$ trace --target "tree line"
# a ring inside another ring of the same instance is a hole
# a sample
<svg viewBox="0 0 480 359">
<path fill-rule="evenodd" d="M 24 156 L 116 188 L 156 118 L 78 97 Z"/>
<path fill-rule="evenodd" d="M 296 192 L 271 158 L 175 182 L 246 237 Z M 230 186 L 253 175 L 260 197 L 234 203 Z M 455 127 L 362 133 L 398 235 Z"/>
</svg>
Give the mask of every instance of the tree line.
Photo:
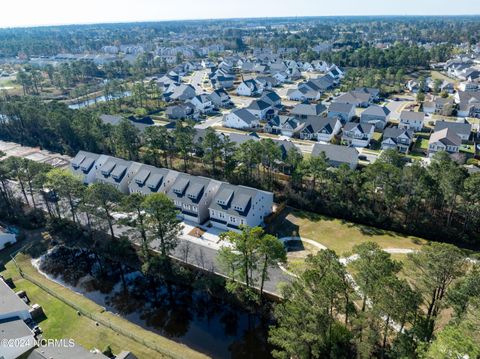
<svg viewBox="0 0 480 359">
<path fill-rule="evenodd" d="M 420 251 L 409 254 L 405 263 L 395 261 L 375 243 L 369 242 L 354 246 L 350 257 L 343 261 L 330 249 L 307 257 L 305 269 L 281 290 L 283 299 L 274 307 L 273 314 L 275 321 L 270 331 L 269 340 L 275 347 L 273 355 L 279 358 L 297 357 L 302 358 L 435 358 L 452 353 L 473 355 L 479 352 L 477 336 L 480 325 L 477 314 L 480 307 L 480 289 L 478 265 L 467 259 L 462 251 L 450 244 L 436 243 L 422 247 Z M 103 265 L 106 259 L 118 271 L 124 292 L 129 292 L 125 278 L 126 266 L 133 260 L 131 242 L 136 243 L 142 271 L 151 282 L 149 286 L 154 296 L 157 292 L 158 278 L 166 280 L 176 275 L 169 256 L 177 248 L 181 227 L 174 204 L 163 192 L 146 196 L 136 193 L 125 196 L 110 184 L 96 183 L 86 187 L 79 178 L 66 169 L 58 169 L 26 159 L 12 157 L 0 162 L 0 217 L 19 223 L 36 218 L 40 227 L 45 220 L 50 229 L 70 234 L 82 227 L 98 257 L 98 266 Z M 270 268 L 287 259 L 284 245 L 275 237 L 258 228 L 245 227 L 239 232 L 222 233 L 222 239 L 231 243 L 231 247 L 223 247 L 218 254 L 219 260 L 229 277 L 225 284 L 227 289 L 249 307 L 258 309 L 267 316 L 271 306 L 261 297 Z M 455 313 L 444 330 L 440 322 L 449 307 Z M 120 233 L 115 228 L 119 225 L 127 225 L 127 230 Z M 15 180 L 18 186 L 13 186 L 8 180 Z"/>
<path fill-rule="evenodd" d="M 142 134 L 126 119 L 116 126 L 104 125 L 94 111 L 73 111 L 58 103 L 43 104 L 34 99 L 13 100 L 0 102 L 0 113 L 4 114 L 0 138 L 32 146 L 38 146 L 54 151 L 74 155 L 80 150 L 109 154 L 129 160 L 133 160 L 182 171 L 274 191 L 278 202 L 286 201 L 292 206 L 387 229 L 391 229 L 435 240 L 455 242 L 474 247 L 478 247 L 480 217 L 479 174 L 470 174 L 446 153 L 439 153 L 432 160 L 431 166 L 424 166 L 416 161 L 407 164 L 402 156 L 393 150 L 385 151 L 377 162 L 359 170 L 352 170 L 345 165 L 334 171 L 329 168 L 327 159 L 323 155 L 306 158 L 294 147 L 285 152 L 272 140 L 267 139 L 246 141 L 238 145 L 225 136 L 210 129 L 199 134 L 190 123 L 179 122 L 173 131 L 161 126 L 150 126 Z"/>
</svg>

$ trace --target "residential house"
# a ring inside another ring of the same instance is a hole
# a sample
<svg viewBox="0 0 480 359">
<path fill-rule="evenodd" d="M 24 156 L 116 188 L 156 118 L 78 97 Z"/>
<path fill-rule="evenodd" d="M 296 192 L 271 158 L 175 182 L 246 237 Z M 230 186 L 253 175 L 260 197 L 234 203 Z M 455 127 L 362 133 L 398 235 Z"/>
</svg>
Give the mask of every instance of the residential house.
<svg viewBox="0 0 480 359">
<path fill-rule="evenodd" d="M 154 193 L 166 193 L 170 189 L 179 173 L 175 171 L 163 168 L 159 168 L 147 165 L 141 165 L 136 173 L 130 182 L 128 186 L 130 194 L 135 193 L 139 193 L 144 195 L 148 195 Z"/>
<path fill-rule="evenodd" d="M 280 116 L 277 115 L 270 119 L 267 123 L 264 128 L 265 132 L 276 134 L 280 134 L 288 137 L 292 137 L 299 132 L 303 125 L 299 120 L 293 117 L 280 115 Z"/>
<path fill-rule="evenodd" d="M 400 119 L 399 128 L 404 128 L 411 129 L 417 132 L 421 131 L 424 125 L 424 120 L 425 116 L 424 112 L 402 111 L 400 115 Z"/>
<path fill-rule="evenodd" d="M 326 111 L 326 107 L 322 104 L 321 103 L 317 104 L 311 104 L 307 102 L 305 102 L 297 105 L 291 110 L 290 114 L 295 117 L 301 119 L 305 119 L 309 117 L 310 116 L 320 116 Z"/>
<path fill-rule="evenodd" d="M 242 96 L 252 97 L 254 96 L 261 95 L 263 91 L 263 89 L 259 83 L 256 80 L 252 79 L 248 79 L 250 80 L 245 80 L 241 82 L 238 86 L 236 90 L 237 95 Z"/>
<path fill-rule="evenodd" d="M 350 122 L 355 115 L 355 105 L 351 104 L 334 102 L 332 103 L 331 103 L 328 109 L 327 117 L 329 118 L 333 118 L 337 117 L 341 119 L 342 123 Z"/>
<path fill-rule="evenodd" d="M 472 129 L 472 125 L 468 121 L 464 120 L 458 122 L 442 121 L 436 121 L 435 123 L 434 132 L 438 132 L 446 128 L 452 130 L 455 134 L 459 136 L 462 142 L 467 142 L 470 137 Z"/>
<path fill-rule="evenodd" d="M 332 64 L 332 66 L 327 70 L 327 74 L 333 78 L 336 83 L 338 83 L 344 76 L 345 75 L 343 71 L 339 67 L 334 64 Z"/>
<path fill-rule="evenodd" d="M 260 120 L 263 120 L 271 118 L 275 115 L 275 109 L 270 104 L 266 102 L 261 99 L 257 100 L 252 101 L 246 109 L 257 118 Z"/>
<path fill-rule="evenodd" d="M 221 89 L 213 91 L 210 95 L 209 95 L 212 102 L 216 107 L 221 108 L 227 108 L 233 105 L 231 98 L 225 90 Z"/>
<path fill-rule="evenodd" d="M 272 91 L 264 91 L 263 94 L 260 99 L 261 100 L 269 104 L 270 106 L 280 110 L 281 109 L 283 108 L 281 98 L 276 92 Z"/>
<path fill-rule="evenodd" d="M 243 129 L 254 128 L 259 126 L 259 119 L 247 109 L 238 109 L 233 111 L 228 114 L 224 115 L 223 120 L 223 126 L 231 128 Z"/>
<path fill-rule="evenodd" d="M 374 125 L 366 123 L 358 123 L 348 122 L 345 126 L 343 130 L 342 138 L 342 142 L 346 143 L 348 146 L 361 147 L 367 147 L 372 139 L 374 131 Z"/>
<path fill-rule="evenodd" d="M 300 138 L 306 140 L 310 140 L 322 142 L 328 142 L 332 140 L 334 136 L 338 134 L 341 130 L 342 124 L 339 118 L 325 118 L 317 116 L 309 116 L 305 121 L 299 135 Z"/>
<path fill-rule="evenodd" d="M 196 109 L 193 104 L 189 103 L 184 103 L 182 104 L 168 106 L 166 110 L 166 114 L 169 119 L 177 120 L 192 119 L 196 118 L 198 115 L 198 113 Z"/>
<path fill-rule="evenodd" d="M 317 101 L 319 100 L 321 96 L 321 92 L 304 85 L 300 85 L 295 89 L 289 89 L 287 92 L 287 98 L 292 101 Z"/>
<path fill-rule="evenodd" d="M 457 116 L 462 117 L 471 117 L 480 118 L 480 92 L 458 92 L 455 99 L 458 104 Z"/>
<path fill-rule="evenodd" d="M 330 166 L 338 168 L 342 165 L 346 165 L 352 169 L 356 169 L 358 165 L 358 152 L 355 148 L 351 147 L 342 146 L 329 144 L 324 144 L 316 143 L 313 148 L 312 152 L 312 156 L 320 156 L 321 153 L 324 153 L 327 159 Z"/>
<path fill-rule="evenodd" d="M 335 85 L 335 79 L 329 75 L 328 74 L 315 78 L 311 78 L 309 81 L 315 84 L 319 90 L 319 91 L 324 92 L 328 90 L 333 88 Z"/>
<path fill-rule="evenodd" d="M 190 102 L 200 114 L 207 114 L 212 112 L 214 107 L 213 103 L 209 95 L 205 94 L 195 96 L 192 100 L 191 98 Z"/>
<path fill-rule="evenodd" d="M 168 88 L 167 92 L 164 93 L 164 97 L 166 101 L 184 101 L 192 99 L 196 96 L 196 92 L 194 87 L 192 85 L 188 84 L 182 84 L 178 85 L 173 85 Z"/>
<path fill-rule="evenodd" d="M 412 129 L 408 129 L 395 127 L 386 128 L 383 134 L 383 139 L 380 147 L 384 150 L 391 148 L 397 149 L 400 153 L 408 153 L 414 137 L 414 133 Z"/>
<path fill-rule="evenodd" d="M 133 162 L 113 157 L 107 156 L 108 158 L 104 161 L 98 161 L 95 167 L 96 169 L 94 182 L 110 184 L 124 194 L 128 194 L 129 190 L 128 185 L 137 172 L 141 165 L 140 163 Z"/>
<path fill-rule="evenodd" d="M 243 225 L 251 227 L 262 226 L 265 218 L 271 213 L 273 202 L 273 193 L 242 186 L 236 186 L 226 183 L 222 183 L 219 188 L 210 204 L 209 209 L 210 223 L 215 227 L 226 230 L 237 230 Z"/>
<path fill-rule="evenodd" d="M 90 184 L 94 182 L 96 175 L 96 170 L 95 165 L 101 156 L 101 155 L 96 154 L 84 151 L 79 151 L 73 159 L 70 164 L 70 169 L 73 174 L 77 177 L 85 184 Z M 108 156 L 102 156 L 102 161 L 106 160 Z"/>
<path fill-rule="evenodd" d="M 0 358 L 5 359 L 28 358 L 27 355 L 36 347 L 36 343 L 34 334 L 32 331 L 22 319 L 16 318 L 10 318 L 7 320 L 0 321 L 0 331 L 1 335 L 0 348 Z"/>
<path fill-rule="evenodd" d="M 260 76 L 255 79 L 261 86 L 264 90 L 271 90 L 275 87 L 279 85 L 279 81 L 275 78 L 271 76 L 264 76 L 260 77 Z"/>
<path fill-rule="evenodd" d="M 187 220 L 199 224 L 204 224 L 209 218 L 209 207 L 212 200 L 220 186 L 221 182 L 203 177 L 192 176 L 181 172 L 176 178 L 173 184 L 167 192 L 167 196 L 172 200 L 175 206 L 180 212 L 179 217 L 183 220 Z"/>
<path fill-rule="evenodd" d="M 234 87 L 235 77 L 236 76 L 226 75 L 221 75 L 210 79 L 213 87 L 216 89 L 230 89 Z"/>
<path fill-rule="evenodd" d="M 451 128 L 445 128 L 437 132 L 434 132 L 430 137 L 428 150 L 429 156 L 433 156 L 437 152 L 441 151 L 445 151 L 451 154 L 458 153 L 462 142 L 462 140 Z"/>
<path fill-rule="evenodd" d="M 326 72 L 330 67 L 330 65 L 326 62 L 322 60 L 315 60 L 312 62 L 312 66 L 313 66 L 315 71 L 322 72 Z"/>
<path fill-rule="evenodd" d="M 390 111 L 387 107 L 383 106 L 374 105 L 370 105 L 366 110 L 362 112 L 360 119 L 360 123 L 369 123 L 374 125 L 377 130 L 382 130 L 385 128 Z"/>
<path fill-rule="evenodd" d="M 378 89 L 368 88 L 358 88 L 354 90 L 346 93 L 340 96 L 333 101 L 340 103 L 354 104 L 357 107 L 366 107 L 373 102 L 378 99 L 379 91 Z"/>
<path fill-rule="evenodd" d="M 428 101 L 423 104 L 423 111 L 430 114 L 434 113 L 446 116 L 451 116 L 454 108 L 454 99 L 450 97 L 449 98 L 437 97 L 432 101 Z"/>
<path fill-rule="evenodd" d="M 27 320 L 32 318 L 30 313 L 30 309 L 28 305 L 9 287 L 2 277 L 0 277 L 0 321 L 7 320 L 13 318 L 18 318 L 22 320 Z"/>
</svg>

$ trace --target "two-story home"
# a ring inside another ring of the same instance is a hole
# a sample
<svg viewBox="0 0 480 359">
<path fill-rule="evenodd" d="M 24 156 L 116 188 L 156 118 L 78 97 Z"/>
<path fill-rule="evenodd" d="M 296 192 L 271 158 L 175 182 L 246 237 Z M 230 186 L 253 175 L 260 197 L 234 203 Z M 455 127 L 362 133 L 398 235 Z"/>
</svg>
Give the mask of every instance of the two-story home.
<svg viewBox="0 0 480 359">
<path fill-rule="evenodd" d="M 425 116 L 424 112 L 402 111 L 400 117 L 399 129 L 400 128 L 402 128 L 411 129 L 417 132 L 421 131 L 424 125 L 424 120 Z"/>
<path fill-rule="evenodd" d="M 328 142 L 332 140 L 334 136 L 340 132 L 342 126 L 341 121 L 337 118 L 324 118 L 316 116 L 310 116 L 305 120 L 304 125 L 299 134 L 301 139 L 317 141 L 322 142 Z"/>
<path fill-rule="evenodd" d="M 310 87 L 303 84 L 301 84 L 295 89 L 289 89 L 287 92 L 287 98 L 292 101 L 317 101 L 319 100 L 321 96 L 321 92 L 317 89 L 313 89 Z"/>
<path fill-rule="evenodd" d="M 96 168 L 96 172 L 94 181 L 97 183 L 104 183 L 112 185 L 124 194 L 128 194 L 129 190 L 128 186 L 133 177 L 134 177 L 142 165 L 139 163 L 108 156 L 107 160 L 95 166 Z"/>
<path fill-rule="evenodd" d="M 343 124 L 350 121 L 355 115 L 355 105 L 351 104 L 332 102 L 334 103 L 331 103 L 328 109 L 327 117 L 329 118 L 333 118 L 337 117 L 340 118 Z"/>
<path fill-rule="evenodd" d="M 255 100 L 251 102 L 247 108 L 247 110 L 257 118 L 260 120 L 264 120 L 273 117 L 275 113 L 275 109 L 270 104 L 266 102 L 261 99 L 257 100 Z"/>
<path fill-rule="evenodd" d="M 461 138 L 451 129 L 445 128 L 437 132 L 435 132 L 430 136 L 428 152 L 430 157 L 437 152 L 441 151 L 445 151 L 452 154 L 454 153 L 458 153 L 462 142 Z"/>
<path fill-rule="evenodd" d="M 342 137 L 342 141 L 349 146 L 358 147 L 367 147 L 372 139 L 374 131 L 374 127 L 372 124 L 364 123 L 357 123 L 349 122 L 344 126 Z"/>
<path fill-rule="evenodd" d="M 446 128 L 451 130 L 461 138 L 462 142 L 467 142 L 471 136 L 472 126 L 468 121 L 464 120 L 459 122 L 441 121 L 436 121 L 435 123 L 434 132 L 438 132 Z"/>
<path fill-rule="evenodd" d="M 323 114 L 326 110 L 326 107 L 322 104 L 311 104 L 307 102 L 305 102 L 297 105 L 291 110 L 290 114 L 295 117 L 299 119 L 306 119 L 311 116 L 319 116 Z"/>
<path fill-rule="evenodd" d="M 137 173 L 133 177 L 128 186 L 130 194 L 135 193 L 139 193 L 144 195 L 148 195 L 154 193 L 166 193 L 170 189 L 179 173 L 175 171 L 142 164 Z"/>
<path fill-rule="evenodd" d="M 227 108 L 233 105 L 231 98 L 225 90 L 221 89 L 212 92 L 209 96 L 211 101 L 212 101 L 213 105 L 219 108 Z"/>
<path fill-rule="evenodd" d="M 452 114 L 454 107 L 454 99 L 450 97 L 448 98 L 438 97 L 431 101 L 425 102 L 423 105 L 423 111 L 430 114 L 434 113 L 446 116 L 450 116 Z"/>
<path fill-rule="evenodd" d="M 180 173 L 175 180 L 167 192 L 167 196 L 172 200 L 175 206 L 180 212 L 179 216 L 181 219 L 190 221 L 199 224 L 205 223 L 209 218 L 209 207 L 212 200 L 221 185 L 221 182 L 203 177 L 192 176 L 184 173 Z"/>
<path fill-rule="evenodd" d="M 398 149 L 397 150 L 402 153 L 408 153 L 414 137 L 414 133 L 412 129 L 408 129 L 395 127 L 390 127 L 385 129 L 381 146 L 381 147 L 384 150 L 392 148 Z"/>
<path fill-rule="evenodd" d="M 194 105 L 190 103 L 180 103 L 182 104 L 168 106 L 166 110 L 166 114 L 169 119 L 176 120 L 193 119 L 197 118 L 199 114 L 196 109 Z"/>
<path fill-rule="evenodd" d="M 257 81 L 253 79 L 248 79 L 250 80 L 245 80 L 240 83 L 236 90 L 237 95 L 242 96 L 246 96 L 250 97 L 260 95 L 263 93 L 263 89 Z"/>
<path fill-rule="evenodd" d="M 226 183 L 222 183 L 216 194 L 210 204 L 209 209 L 210 223 L 215 227 L 227 230 L 238 230 L 240 226 L 245 225 L 252 227 L 263 225 L 265 217 L 270 214 L 273 202 L 273 193 L 263 191 L 243 186 L 236 186 Z"/>
<path fill-rule="evenodd" d="M 312 156 L 319 156 L 324 153 L 330 166 L 338 168 L 342 165 L 346 165 L 352 169 L 356 169 L 358 165 L 358 152 L 355 148 L 337 145 L 329 144 L 324 144 L 316 143 L 313 148 L 312 152 Z"/>
<path fill-rule="evenodd" d="M 84 151 L 80 151 L 73 159 L 70 164 L 70 169 L 72 173 L 76 176 L 81 179 L 84 184 L 89 184 L 94 183 L 96 172 L 95 164 L 102 156 L 100 155 Z M 102 160 L 106 160 L 108 156 L 103 156 Z"/>
<path fill-rule="evenodd" d="M 207 114 L 212 112 L 214 107 L 211 99 L 209 95 L 204 94 L 203 94 L 195 96 L 192 100 L 191 98 L 190 102 L 200 114 Z"/>
<path fill-rule="evenodd" d="M 376 130 L 382 130 L 385 128 L 390 111 L 387 107 L 383 106 L 374 105 L 370 105 L 366 110 L 362 112 L 360 119 L 360 123 L 369 123 L 375 126 Z"/>
<path fill-rule="evenodd" d="M 281 98 L 276 92 L 272 91 L 264 91 L 260 99 L 261 100 L 267 103 L 274 108 L 278 109 L 282 109 L 282 103 Z"/>
<path fill-rule="evenodd" d="M 223 120 L 223 124 L 225 127 L 241 129 L 255 128 L 259 126 L 260 119 L 258 118 L 247 109 L 238 109 L 233 111 L 228 114 L 224 115 Z"/>
<path fill-rule="evenodd" d="M 168 89 L 163 95 L 166 101 L 184 101 L 192 99 L 196 96 L 196 92 L 194 87 L 189 84 L 174 84 L 168 88 Z"/>
<path fill-rule="evenodd" d="M 342 103 L 346 103 L 351 104 L 356 106 L 354 107 L 367 107 L 370 103 L 372 99 L 372 97 L 369 92 L 361 91 L 350 91 L 341 95 L 335 99 L 335 102 Z"/>
<path fill-rule="evenodd" d="M 268 120 L 267 124 L 264 127 L 265 132 L 276 134 L 280 134 L 288 137 L 292 137 L 300 131 L 303 125 L 299 120 L 293 117 L 289 116 L 278 115 Z"/>
</svg>

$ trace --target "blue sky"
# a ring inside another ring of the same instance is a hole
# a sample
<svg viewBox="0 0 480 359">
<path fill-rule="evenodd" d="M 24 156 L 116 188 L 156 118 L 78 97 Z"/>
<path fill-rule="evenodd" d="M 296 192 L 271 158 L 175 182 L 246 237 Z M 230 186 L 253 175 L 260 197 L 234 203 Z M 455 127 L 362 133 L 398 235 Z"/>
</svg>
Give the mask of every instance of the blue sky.
<svg viewBox="0 0 480 359">
<path fill-rule="evenodd" d="M 0 0 L 0 27 L 25 26 L 59 24 L 138 21 L 185 19 L 227 18 L 238 17 L 305 16 L 358 15 L 445 15 L 480 14 L 480 0 L 327 0 L 145 0 Z"/>
</svg>

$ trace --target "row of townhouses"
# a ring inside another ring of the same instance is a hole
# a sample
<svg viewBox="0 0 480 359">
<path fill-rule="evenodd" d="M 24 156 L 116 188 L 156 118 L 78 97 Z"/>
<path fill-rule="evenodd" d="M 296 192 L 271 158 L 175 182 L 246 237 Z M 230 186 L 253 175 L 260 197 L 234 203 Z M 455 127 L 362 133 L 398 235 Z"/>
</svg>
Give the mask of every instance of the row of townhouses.
<svg viewBox="0 0 480 359">
<path fill-rule="evenodd" d="M 84 184 L 105 183 L 112 185 L 124 194 L 139 193 L 146 195 L 154 193 L 164 193 L 172 200 L 179 212 L 181 219 L 186 220 L 199 224 L 210 224 L 215 227 L 226 230 L 236 230 L 242 225 L 247 225 L 252 227 L 263 225 L 265 217 L 272 213 L 273 199 L 273 193 L 242 186 L 236 186 L 223 182 L 203 177 L 195 176 L 163 168 L 159 168 L 109 156 L 80 151 L 71 162 L 70 168 L 73 173 L 81 178 Z"/>
</svg>

